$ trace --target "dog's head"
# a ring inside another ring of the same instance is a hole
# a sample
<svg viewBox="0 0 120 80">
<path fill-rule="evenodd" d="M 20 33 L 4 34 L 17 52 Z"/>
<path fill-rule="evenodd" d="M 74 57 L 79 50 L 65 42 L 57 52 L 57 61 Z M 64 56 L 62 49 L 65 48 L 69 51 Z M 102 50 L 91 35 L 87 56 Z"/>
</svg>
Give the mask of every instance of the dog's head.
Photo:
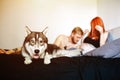
<svg viewBox="0 0 120 80">
<path fill-rule="evenodd" d="M 25 52 L 32 58 L 36 59 L 41 58 L 44 54 L 44 53 L 47 48 L 48 40 L 46 36 L 45 37 L 46 27 L 42 32 L 38 32 L 32 31 L 27 27 L 26 26 L 27 33 L 28 33 L 24 41 L 23 46 Z"/>
</svg>

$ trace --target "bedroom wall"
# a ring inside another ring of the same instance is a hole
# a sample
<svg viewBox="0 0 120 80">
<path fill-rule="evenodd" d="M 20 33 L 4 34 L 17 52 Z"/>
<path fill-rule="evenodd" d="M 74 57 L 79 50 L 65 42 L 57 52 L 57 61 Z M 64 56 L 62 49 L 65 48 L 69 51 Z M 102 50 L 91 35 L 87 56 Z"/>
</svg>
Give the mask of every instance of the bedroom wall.
<svg viewBox="0 0 120 80">
<path fill-rule="evenodd" d="M 105 26 L 107 30 L 120 26 L 120 0 L 98 0 L 98 4 L 97 11 L 98 13 L 97 14 L 102 17 L 105 23 Z"/>
<path fill-rule="evenodd" d="M 14 48 L 22 46 L 23 41 L 26 35 L 25 27 L 26 25 L 29 26 L 30 29 L 36 31 L 41 31 L 47 26 L 49 27 L 48 30 L 47 34 L 46 34 L 48 38 L 50 43 L 52 43 L 59 34 L 64 34 L 69 35 L 71 30 L 76 26 L 79 26 L 84 29 L 83 30 L 87 28 L 89 29 L 89 23 L 91 19 L 97 15 L 97 0 L 0 0 L 0 48 L 6 48 L 11 49 L 9 48 Z"/>
</svg>

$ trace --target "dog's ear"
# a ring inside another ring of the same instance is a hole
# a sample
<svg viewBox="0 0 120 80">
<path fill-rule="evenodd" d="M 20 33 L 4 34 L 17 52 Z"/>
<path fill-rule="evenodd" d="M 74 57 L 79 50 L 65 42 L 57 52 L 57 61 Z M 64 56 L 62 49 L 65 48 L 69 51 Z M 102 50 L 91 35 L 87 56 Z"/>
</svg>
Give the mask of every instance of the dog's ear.
<svg viewBox="0 0 120 80">
<path fill-rule="evenodd" d="M 28 27 L 27 25 L 26 28 L 27 35 L 31 33 L 32 32 Z"/>
<path fill-rule="evenodd" d="M 47 27 L 41 32 L 44 34 L 46 34 L 48 29 L 48 27 Z"/>
</svg>

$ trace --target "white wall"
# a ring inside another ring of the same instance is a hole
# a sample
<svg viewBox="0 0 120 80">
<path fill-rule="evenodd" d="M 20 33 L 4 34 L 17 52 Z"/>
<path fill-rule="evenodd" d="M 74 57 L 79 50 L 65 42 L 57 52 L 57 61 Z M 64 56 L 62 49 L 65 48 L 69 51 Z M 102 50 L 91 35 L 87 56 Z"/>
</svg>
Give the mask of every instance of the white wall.
<svg viewBox="0 0 120 80">
<path fill-rule="evenodd" d="M 105 26 L 107 30 L 120 26 L 120 0 L 98 0 L 98 9 L 97 7 L 98 12 L 97 10 L 99 17 L 100 15 L 103 19 L 105 24 Z"/>
<path fill-rule="evenodd" d="M 48 38 L 50 43 L 52 43 L 59 34 L 64 34 L 69 35 L 71 31 L 75 26 L 79 26 L 84 29 L 89 28 L 89 23 L 91 19 L 97 15 L 97 1 L 95 0 L 0 0 L 0 48 L 14 48 L 22 46 L 23 41 L 26 35 L 25 28 L 26 24 L 32 30 L 38 31 L 42 31 L 47 25 L 49 28 L 47 34 L 46 34 Z"/>
</svg>

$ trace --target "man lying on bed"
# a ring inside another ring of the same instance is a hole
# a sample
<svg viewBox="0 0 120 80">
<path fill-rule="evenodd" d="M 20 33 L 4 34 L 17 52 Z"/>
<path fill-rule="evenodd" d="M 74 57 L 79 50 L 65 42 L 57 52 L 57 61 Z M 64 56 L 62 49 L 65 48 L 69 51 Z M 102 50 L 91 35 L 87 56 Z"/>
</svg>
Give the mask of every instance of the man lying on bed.
<svg viewBox="0 0 120 80">
<path fill-rule="evenodd" d="M 70 35 L 70 36 L 63 35 L 59 35 L 56 39 L 54 43 L 54 44 L 58 46 L 62 49 L 66 49 L 75 48 L 79 48 L 79 46 L 76 46 L 77 42 L 79 41 L 83 34 L 83 30 L 79 27 L 75 27 L 72 31 Z"/>
</svg>

